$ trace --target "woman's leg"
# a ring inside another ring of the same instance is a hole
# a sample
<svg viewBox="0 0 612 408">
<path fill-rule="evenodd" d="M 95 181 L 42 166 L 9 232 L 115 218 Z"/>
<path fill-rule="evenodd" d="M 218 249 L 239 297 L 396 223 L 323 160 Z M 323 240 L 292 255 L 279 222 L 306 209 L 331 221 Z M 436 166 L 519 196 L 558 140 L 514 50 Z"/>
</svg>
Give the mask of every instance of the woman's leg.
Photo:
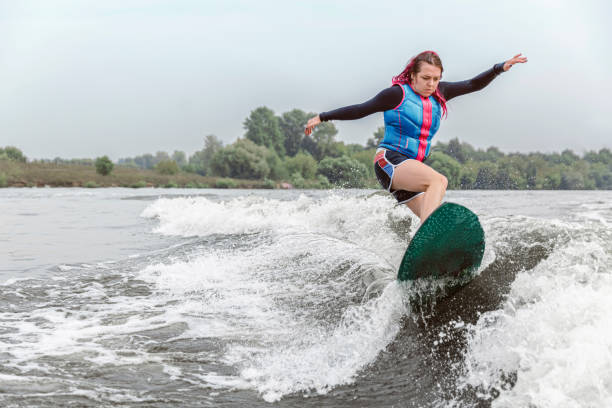
<svg viewBox="0 0 612 408">
<path fill-rule="evenodd" d="M 405 203 L 409 208 L 416 216 L 420 218 L 421 211 L 422 207 L 422 202 L 424 195 L 425 194 L 420 194 L 409 201 Z"/>
<path fill-rule="evenodd" d="M 430 167 L 417 160 L 409 159 L 404 162 L 395 168 L 392 183 L 392 188 L 418 192 L 424 192 L 421 199 L 419 196 L 412 201 L 419 199 L 421 203 L 420 213 L 416 213 L 420 218 L 422 223 L 439 206 L 445 193 L 448 181 L 445 176 L 437 172 Z"/>
</svg>

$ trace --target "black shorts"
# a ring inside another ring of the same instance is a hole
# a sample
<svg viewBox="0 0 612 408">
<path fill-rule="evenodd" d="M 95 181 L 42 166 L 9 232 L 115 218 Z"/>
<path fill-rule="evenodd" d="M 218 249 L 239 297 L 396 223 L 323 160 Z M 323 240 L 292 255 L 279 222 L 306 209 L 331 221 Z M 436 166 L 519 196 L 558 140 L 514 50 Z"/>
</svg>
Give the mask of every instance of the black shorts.
<svg viewBox="0 0 612 408">
<path fill-rule="evenodd" d="M 377 178 L 382 187 L 393 195 L 400 204 L 406 203 L 424 192 L 415 192 L 404 190 L 395 190 L 391 188 L 392 181 L 395 169 L 399 165 L 410 158 L 400 153 L 382 148 L 379 148 L 376 152 L 374 160 L 374 169 Z"/>
</svg>

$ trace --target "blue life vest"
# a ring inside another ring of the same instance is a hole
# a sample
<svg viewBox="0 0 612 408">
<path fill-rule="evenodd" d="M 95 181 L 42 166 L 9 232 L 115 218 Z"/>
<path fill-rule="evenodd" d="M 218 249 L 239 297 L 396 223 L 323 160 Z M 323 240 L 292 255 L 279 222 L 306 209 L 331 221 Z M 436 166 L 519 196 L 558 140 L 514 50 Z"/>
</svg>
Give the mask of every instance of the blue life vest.
<svg viewBox="0 0 612 408">
<path fill-rule="evenodd" d="M 384 111 L 385 134 L 380 147 L 401 153 L 410 158 L 421 161 L 428 156 L 431 145 L 431 140 L 439 128 L 442 110 L 441 106 L 433 96 L 426 98 L 414 92 L 409 84 L 401 84 L 404 96 L 400 104 L 395 109 Z"/>
</svg>

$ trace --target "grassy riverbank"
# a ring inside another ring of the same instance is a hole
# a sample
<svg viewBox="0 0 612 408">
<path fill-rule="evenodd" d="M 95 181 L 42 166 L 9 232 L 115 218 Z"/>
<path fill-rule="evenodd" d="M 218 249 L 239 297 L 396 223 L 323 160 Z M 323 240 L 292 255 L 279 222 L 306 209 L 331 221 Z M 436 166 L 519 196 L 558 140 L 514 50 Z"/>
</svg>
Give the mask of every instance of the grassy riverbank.
<svg viewBox="0 0 612 408">
<path fill-rule="evenodd" d="M 41 187 L 45 186 L 58 187 L 169 187 L 194 188 L 272 188 L 279 187 L 274 182 L 267 180 L 247 180 L 213 177 L 206 177 L 191 173 L 182 172 L 172 175 L 164 175 L 152 170 L 138 169 L 122 166 L 116 166 L 110 175 L 104 176 L 97 173 L 94 166 L 32 162 L 28 163 L 5 160 L 0 160 L 0 187 Z"/>
</svg>

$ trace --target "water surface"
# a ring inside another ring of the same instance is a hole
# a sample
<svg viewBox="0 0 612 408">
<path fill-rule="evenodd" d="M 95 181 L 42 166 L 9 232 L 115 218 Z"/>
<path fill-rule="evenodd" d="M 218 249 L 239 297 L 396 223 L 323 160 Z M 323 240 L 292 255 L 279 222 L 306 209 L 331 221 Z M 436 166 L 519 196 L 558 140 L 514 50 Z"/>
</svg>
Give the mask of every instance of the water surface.
<svg viewBox="0 0 612 408">
<path fill-rule="evenodd" d="M 486 254 L 477 278 L 462 289 L 419 304 L 427 289 L 415 284 L 399 285 L 395 279 L 396 269 L 418 222 L 406 209 L 376 191 L 281 191 L 122 189 L 1 189 L 0 236 L 0 399 L 4 406 L 102 406 L 183 407 L 296 406 L 499 407 L 603 407 L 612 405 L 612 299 L 612 192 L 450 191 L 446 199 L 471 207 L 479 216 L 486 235 Z"/>
</svg>

